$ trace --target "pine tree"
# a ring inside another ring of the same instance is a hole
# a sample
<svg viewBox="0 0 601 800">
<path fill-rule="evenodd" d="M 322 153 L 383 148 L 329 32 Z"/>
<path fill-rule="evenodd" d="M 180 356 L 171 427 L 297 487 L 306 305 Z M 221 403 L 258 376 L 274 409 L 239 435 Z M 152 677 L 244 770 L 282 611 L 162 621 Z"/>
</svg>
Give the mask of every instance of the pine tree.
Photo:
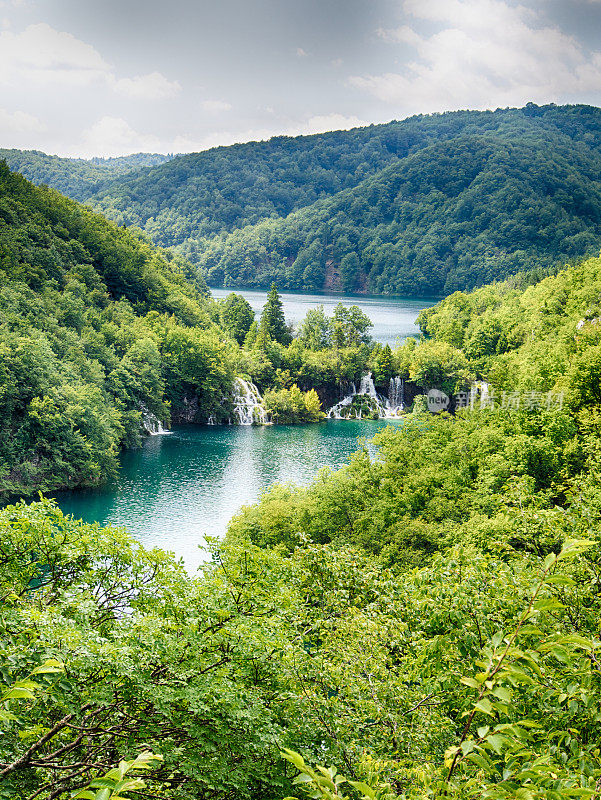
<svg viewBox="0 0 601 800">
<path fill-rule="evenodd" d="M 289 345 L 292 339 L 285 320 L 282 303 L 275 283 L 272 283 L 271 288 L 262 312 L 259 328 L 274 341 L 276 341 L 284 345 Z"/>
<path fill-rule="evenodd" d="M 390 347 L 387 343 L 378 354 L 376 360 L 374 372 L 375 383 L 382 386 L 386 385 L 392 376 L 393 372 L 392 352 Z"/>
</svg>

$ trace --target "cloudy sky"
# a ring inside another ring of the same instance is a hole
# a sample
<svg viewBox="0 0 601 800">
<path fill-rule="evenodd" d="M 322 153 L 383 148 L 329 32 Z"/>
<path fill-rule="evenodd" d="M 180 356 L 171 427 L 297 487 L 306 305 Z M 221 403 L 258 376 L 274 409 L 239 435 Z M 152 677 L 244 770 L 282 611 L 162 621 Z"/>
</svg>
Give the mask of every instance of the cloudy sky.
<svg viewBox="0 0 601 800">
<path fill-rule="evenodd" d="M 546 102 L 584 102 L 601 106 L 601 0 L 349 0 L 71 0 L 0 0 L 0 147 L 33 148 L 68 156 L 118 155 L 141 151 L 185 152 L 280 134 L 309 133 L 405 118 L 412 114 L 466 108 L 483 109 Z"/>
</svg>

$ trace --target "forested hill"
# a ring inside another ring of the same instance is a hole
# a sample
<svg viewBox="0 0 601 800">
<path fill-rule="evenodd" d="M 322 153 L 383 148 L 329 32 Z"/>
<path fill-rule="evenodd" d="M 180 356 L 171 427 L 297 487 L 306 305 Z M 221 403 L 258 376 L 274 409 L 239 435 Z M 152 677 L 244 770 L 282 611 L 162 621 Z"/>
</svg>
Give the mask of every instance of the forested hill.
<svg viewBox="0 0 601 800">
<path fill-rule="evenodd" d="M 524 269 L 598 252 L 601 241 L 601 188 L 595 156 L 568 143 L 508 142 L 497 136 L 460 136 L 449 142 L 434 144 L 401 161 L 397 161 L 358 186 L 280 220 L 270 220 L 211 241 L 198 261 L 210 284 L 262 285 L 276 279 L 292 289 L 319 288 L 326 284 L 334 288 L 406 295 L 440 295 L 489 282 Z"/>
<path fill-rule="evenodd" d="M 281 288 L 310 289 L 329 288 L 414 295 L 440 293 L 472 287 L 542 262 L 559 262 L 598 252 L 601 242 L 601 110 L 586 106 L 529 106 L 523 109 L 438 114 L 346 131 L 231 146 L 178 157 L 165 164 L 113 180 L 88 199 L 97 208 L 120 223 L 140 225 L 159 245 L 178 247 L 214 284 L 266 286 L 275 278 Z"/>
<path fill-rule="evenodd" d="M 231 379 L 221 357 L 223 335 L 214 325 L 214 303 L 205 297 L 206 287 L 189 282 L 186 265 L 180 257 L 163 253 L 137 236 L 48 188 L 36 187 L 0 163 L 0 451 L 0 494 L 100 482 L 115 471 L 118 449 L 139 443 L 143 417 L 150 415 L 166 421 L 170 406 L 190 387 L 197 387 L 198 402 L 212 412 L 211 402 L 218 406 L 220 381 L 229 387 Z M 197 385 L 209 376 L 213 393 L 203 393 Z"/>
<path fill-rule="evenodd" d="M 213 285 L 268 286 L 274 279 L 281 288 L 421 295 L 437 295 L 470 288 L 540 264 L 556 264 L 598 253 L 601 245 L 601 110 L 590 106 L 528 106 L 487 112 L 464 111 L 414 117 L 398 122 L 310 136 L 282 137 L 179 156 L 152 167 L 162 156 L 141 155 L 108 161 L 73 161 L 30 152 L 4 151 L 10 166 L 73 197 L 85 201 L 119 224 L 140 226 L 159 246 L 172 247 L 188 258 Z"/>
<path fill-rule="evenodd" d="M 37 185 L 44 184 L 56 189 L 74 199 L 83 200 L 110 178 L 127 175 L 144 167 L 155 166 L 170 160 L 171 156 L 160 154 L 141 153 L 115 158 L 94 158 L 90 159 L 66 158 L 47 154 L 34 150 L 0 149 L 0 159 L 4 160 L 13 171 L 19 172 Z"/>
</svg>

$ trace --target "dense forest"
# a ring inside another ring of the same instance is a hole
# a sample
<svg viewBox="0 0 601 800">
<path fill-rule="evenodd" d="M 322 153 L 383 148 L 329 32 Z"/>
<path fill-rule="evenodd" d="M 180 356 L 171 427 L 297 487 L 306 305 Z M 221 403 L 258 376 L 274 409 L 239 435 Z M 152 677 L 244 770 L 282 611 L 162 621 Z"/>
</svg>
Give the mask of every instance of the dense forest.
<svg viewBox="0 0 601 800">
<path fill-rule="evenodd" d="M 76 797 L 100 800 L 121 797 L 229 800 L 281 800 L 285 797 L 363 800 L 426 800 L 430 798 L 553 800 L 598 797 L 601 775 L 599 695 L 601 691 L 600 584 L 601 262 L 597 257 L 541 279 L 531 272 L 467 293 L 457 292 L 420 316 L 424 340 L 407 342 L 391 354 L 394 370 L 425 388 L 454 393 L 485 378 L 490 388 L 452 413 L 429 414 L 417 399 L 403 426 L 377 434 L 377 459 L 362 447 L 343 470 L 322 470 L 310 487 L 276 486 L 232 521 L 225 541 L 211 543 L 212 561 L 195 577 L 162 550 L 146 551 L 123 531 L 83 524 L 63 516 L 50 501 L 9 506 L 0 513 L 1 547 L 3 737 L 0 746 L 0 796 L 25 800 Z M 274 290 L 263 327 L 284 338 Z M 240 304 L 230 299 L 229 324 L 244 321 Z M 50 199 L 9 174 L 25 194 Z M 321 325 L 309 319 L 304 334 L 315 336 Z M 144 305 L 146 295 L 138 293 L 126 302 Z M 154 252 L 128 237 L 139 254 Z"/>
<path fill-rule="evenodd" d="M 555 141 L 507 141 L 501 135 L 458 136 L 449 142 L 433 144 L 390 166 L 353 188 L 280 220 L 270 220 L 212 240 L 199 256 L 201 270 L 211 284 L 261 285 L 276 279 L 292 289 L 314 289 L 333 284 L 349 292 L 364 290 L 375 293 L 424 296 L 441 295 L 489 282 L 526 268 L 598 252 L 601 239 L 601 185 L 598 179 L 599 156 L 558 137 Z"/>
<path fill-rule="evenodd" d="M 311 136 L 282 137 L 179 156 L 164 163 L 105 179 L 114 165 L 93 167 L 82 161 L 74 186 L 67 185 L 63 163 L 45 162 L 11 156 L 11 166 L 78 199 L 83 199 L 118 223 L 141 227 L 157 245 L 174 248 L 196 266 L 211 286 L 268 286 L 275 280 L 281 289 L 323 289 L 433 297 L 483 284 L 538 265 L 565 264 L 573 259 L 596 254 L 601 244 L 600 109 L 587 106 L 528 106 L 484 112 L 465 111 L 414 117 L 397 122 Z"/>
<path fill-rule="evenodd" d="M 76 200 L 83 200 L 89 196 L 92 191 L 96 191 L 109 179 L 130 174 L 144 167 L 156 166 L 169 160 L 171 156 L 159 154 L 140 153 L 122 157 L 85 159 L 54 156 L 33 150 L 0 149 L 0 159 L 5 161 L 11 170 L 19 172 L 37 185 L 45 184 Z"/>
</svg>

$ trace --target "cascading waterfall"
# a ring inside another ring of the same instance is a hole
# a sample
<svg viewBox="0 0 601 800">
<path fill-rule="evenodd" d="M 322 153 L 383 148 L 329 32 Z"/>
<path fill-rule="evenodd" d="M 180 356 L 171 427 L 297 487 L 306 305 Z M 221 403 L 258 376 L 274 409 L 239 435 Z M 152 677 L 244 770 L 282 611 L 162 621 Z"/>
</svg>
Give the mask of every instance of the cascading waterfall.
<svg viewBox="0 0 601 800">
<path fill-rule="evenodd" d="M 163 427 L 162 424 L 156 415 L 144 408 L 142 410 L 142 425 L 144 430 L 148 435 L 152 436 L 170 434 L 171 432 Z"/>
<path fill-rule="evenodd" d="M 398 376 L 389 379 L 388 407 L 390 414 L 397 415 L 404 410 L 405 401 L 404 394 L 404 379 Z"/>
<path fill-rule="evenodd" d="M 351 382 L 348 388 L 347 394 L 343 396 L 340 401 L 330 408 L 327 413 L 327 417 L 333 419 L 344 419 L 348 418 L 348 411 L 344 411 L 351 406 L 353 399 L 357 394 L 355 383 Z"/>
<path fill-rule="evenodd" d="M 490 384 L 484 381 L 475 381 L 472 385 L 470 391 L 470 398 L 469 402 L 472 407 L 476 406 L 482 408 L 488 407 L 491 402 L 490 388 Z"/>
<path fill-rule="evenodd" d="M 359 394 L 368 396 L 374 399 L 378 399 L 378 395 L 376 391 L 375 385 L 372 377 L 372 373 L 368 372 L 366 375 L 362 376 L 360 384 Z"/>
<path fill-rule="evenodd" d="M 340 401 L 329 409 L 327 416 L 332 419 L 344 419 L 383 418 L 390 416 L 387 399 L 377 393 L 371 372 L 362 376 L 358 392 L 354 384 L 351 384 L 351 391 Z"/>
<path fill-rule="evenodd" d="M 235 420 L 240 425 L 249 426 L 254 424 L 259 425 L 266 425 L 270 423 L 267 413 L 263 405 L 261 396 L 257 388 L 253 383 L 238 377 L 234 379 L 232 390 Z"/>
</svg>

